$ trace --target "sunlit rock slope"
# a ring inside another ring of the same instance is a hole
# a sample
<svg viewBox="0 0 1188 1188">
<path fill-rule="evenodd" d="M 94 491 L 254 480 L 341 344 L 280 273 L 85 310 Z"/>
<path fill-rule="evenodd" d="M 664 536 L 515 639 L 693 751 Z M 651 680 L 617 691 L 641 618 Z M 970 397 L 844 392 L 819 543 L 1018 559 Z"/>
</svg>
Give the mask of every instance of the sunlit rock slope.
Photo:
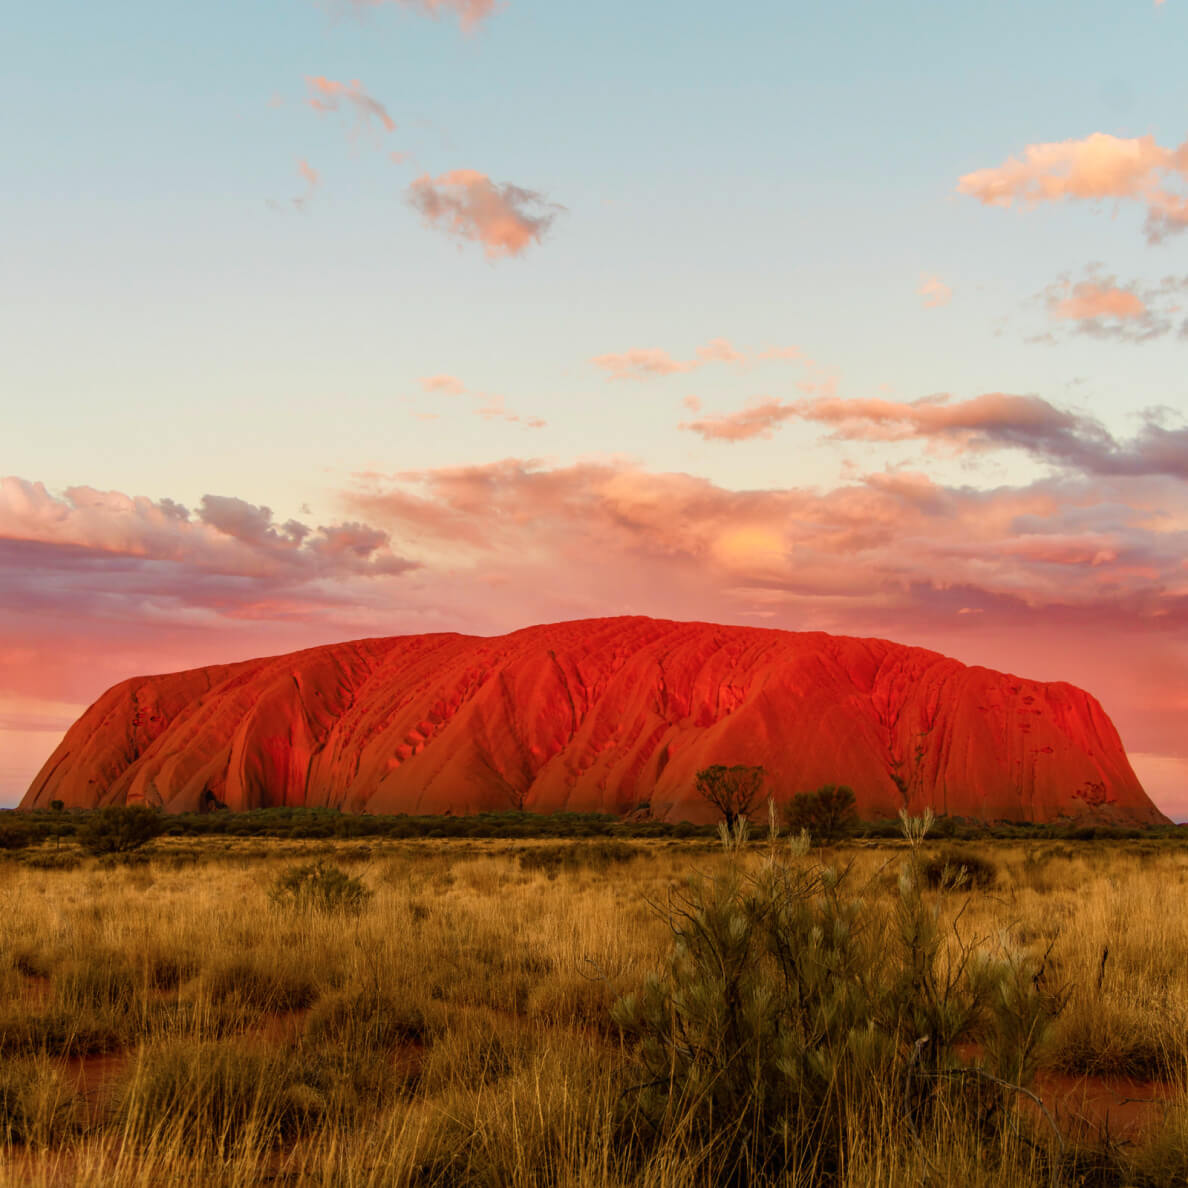
<svg viewBox="0 0 1188 1188">
<path fill-rule="evenodd" d="M 1128 822 L 1163 820 L 1135 777 L 1113 725 L 1093 696 L 1068 684 L 1033 682 L 883 640 L 623 617 L 538 626 L 493 639 L 444 634 L 361 640 L 282 656 L 125 681 L 109 690 L 74 724 L 31 786 L 22 807 L 144 802 L 180 812 L 220 804 L 235 810 L 274 805 L 332 806 L 378 813 L 462 813 L 513 807 L 631 812 L 647 805 L 656 816 L 697 820 L 711 816 L 692 791 L 696 771 L 713 763 L 762 764 L 776 802 L 831 781 L 853 786 L 863 816 L 891 816 L 902 806 L 970 817 L 1043 821 L 1066 817 Z"/>
</svg>

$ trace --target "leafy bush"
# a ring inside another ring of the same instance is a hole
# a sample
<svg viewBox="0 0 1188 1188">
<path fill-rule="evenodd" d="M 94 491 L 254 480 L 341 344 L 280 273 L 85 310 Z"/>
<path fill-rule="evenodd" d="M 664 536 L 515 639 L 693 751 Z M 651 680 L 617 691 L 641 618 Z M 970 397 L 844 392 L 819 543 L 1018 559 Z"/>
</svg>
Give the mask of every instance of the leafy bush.
<svg viewBox="0 0 1188 1188">
<path fill-rule="evenodd" d="M 1024 1085 L 1034 1071 L 1038 1044 L 1063 1004 L 1062 996 L 1046 988 L 1043 964 L 1021 953 L 976 952 L 957 932 L 942 925 L 941 904 L 923 901 L 920 844 L 926 824 L 908 821 L 911 846 L 892 909 L 881 911 L 847 885 L 847 874 L 772 852 L 757 874 L 748 874 L 738 860 L 721 879 L 694 878 L 666 913 L 677 940 L 665 970 L 616 1004 L 614 1018 L 628 1038 L 638 1070 L 628 1115 L 632 1128 L 645 1141 L 670 1142 L 678 1135 L 715 1160 L 703 1173 L 718 1183 L 745 1183 L 812 1165 L 820 1174 L 833 1175 L 844 1165 L 846 1144 L 882 1127 L 914 1129 L 945 1111 L 962 1111 L 993 1126 L 1005 1113 L 1001 1079 Z M 969 1064 L 959 1054 L 974 1042 L 982 1047 L 983 1064 Z"/>
<path fill-rule="evenodd" d="M 805 830 L 815 838 L 831 838 L 847 833 L 857 824 L 856 798 L 852 788 L 843 785 L 827 784 L 810 793 L 798 793 L 789 801 L 785 809 L 785 820 L 793 831 Z"/>
<path fill-rule="evenodd" d="M 277 877 L 270 893 L 273 902 L 282 907 L 323 912 L 357 914 L 366 906 L 373 893 L 360 879 L 350 875 L 340 867 L 330 863 L 315 863 L 291 867 Z"/>
<path fill-rule="evenodd" d="M 137 850 L 165 831 L 166 821 L 159 811 L 144 805 L 122 805 L 103 808 L 91 813 L 76 834 L 79 844 L 90 853 L 97 855 L 124 854 Z"/>
<path fill-rule="evenodd" d="M 922 873 L 925 884 L 932 889 L 947 887 L 966 890 L 987 890 L 994 887 L 998 879 L 998 868 L 993 861 L 974 852 L 954 849 L 947 849 L 924 860 L 922 864 Z"/>
</svg>

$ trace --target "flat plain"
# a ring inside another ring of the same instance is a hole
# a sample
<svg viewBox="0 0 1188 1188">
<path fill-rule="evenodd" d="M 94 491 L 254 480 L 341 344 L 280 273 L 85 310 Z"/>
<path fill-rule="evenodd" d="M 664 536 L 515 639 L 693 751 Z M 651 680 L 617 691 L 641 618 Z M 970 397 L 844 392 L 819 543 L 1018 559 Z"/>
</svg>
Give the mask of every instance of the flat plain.
<svg viewBox="0 0 1188 1188">
<path fill-rule="evenodd" d="M 1188 1175 L 1188 912 L 1188 851 L 1174 841 L 846 841 L 822 847 L 761 834 L 735 848 L 700 839 L 645 841 L 159 839 L 130 859 L 100 860 L 51 842 L 0 861 L 0 1184 L 580 1185 L 664 1188 L 712 1182 L 810 1184 L 1178 1184 Z M 795 933 L 801 947 L 782 966 L 763 945 Z M 859 1057 L 887 1070 L 884 1084 L 858 1083 Z M 816 952 L 824 989 L 806 988 Z M 811 1023 L 792 1025 L 791 994 Z"/>
</svg>

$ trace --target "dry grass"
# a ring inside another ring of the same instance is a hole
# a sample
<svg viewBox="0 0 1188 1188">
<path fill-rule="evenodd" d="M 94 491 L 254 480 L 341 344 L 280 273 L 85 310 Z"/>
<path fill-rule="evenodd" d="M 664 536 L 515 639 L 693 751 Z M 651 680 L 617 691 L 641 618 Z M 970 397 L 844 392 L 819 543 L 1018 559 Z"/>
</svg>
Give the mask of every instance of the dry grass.
<svg viewBox="0 0 1188 1188">
<path fill-rule="evenodd" d="M 151 862 L 125 866 L 67 857 L 58 868 L 0 861 L 0 1185 L 292 1184 L 297 1185 L 565 1185 L 670 1188 L 704 1182 L 704 1153 L 683 1147 L 678 1135 L 639 1157 L 623 1128 L 622 1093 L 631 1077 L 630 1054 L 610 1019 L 610 1006 L 662 965 L 673 937 L 656 909 L 693 868 L 712 872 L 729 859 L 702 843 L 625 843 L 378 842 L 329 845 L 215 840 L 155 843 Z M 1042 954 L 1071 997 L 1040 1059 L 1044 1068 L 1184 1082 L 1188 1056 L 1188 914 L 1175 910 L 1188 884 L 1188 853 L 1168 843 L 947 843 L 949 864 L 965 845 L 997 870 L 991 888 L 947 893 L 945 912 L 960 913 L 961 934 Z M 867 1114 L 848 1119 L 845 1153 L 834 1182 L 844 1185 L 1096 1183 L 1181 1184 L 1188 1169 L 1188 1115 L 1170 1089 L 1166 1123 L 1149 1127 L 1139 1143 L 1060 1153 L 1030 1122 L 987 1138 L 960 1112 L 932 1119 L 918 1134 L 889 1129 Z M 298 910 L 269 897 L 275 878 L 290 863 L 334 859 L 373 893 L 356 914 Z M 857 843 L 828 851 L 828 861 L 850 864 L 870 897 L 892 896 L 901 847 Z M 786 1184 L 821 1182 L 811 1159 Z"/>
</svg>

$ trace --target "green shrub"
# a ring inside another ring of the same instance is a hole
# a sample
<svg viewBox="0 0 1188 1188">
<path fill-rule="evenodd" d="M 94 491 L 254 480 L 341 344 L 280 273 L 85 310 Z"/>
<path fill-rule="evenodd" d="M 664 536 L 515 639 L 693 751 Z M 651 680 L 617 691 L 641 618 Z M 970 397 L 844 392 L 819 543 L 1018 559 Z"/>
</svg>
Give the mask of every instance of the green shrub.
<svg viewBox="0 0 1188 1188">
<path fill-rule="evenodd" d="M 991 1077 L 1025 1085 L 1034 1070 L 1038 1045 L 1064 1002 L 1045 986 L 1043 965 L 1023 954 L 975 952 L 956 932 L 942 925 L 941 904 L 924 902 L 920 849 L 926 823 L 906 822 L 912 847 L 891 909 L 881 911 L 833 869 L 774 855 L 753 875 L 735 860 L 722 878 L 696 877 L 673 902 L 666 916 L 677 940 L 668 963 L 639 993 L 619 1000 L 612 1014 L 629 1042 L 637 1068 L 626 1118 L 645 1147 L 680 1137 L 713 1161 L 702 1173 L 719 1183 L 748 1183 L 812 1167 L 814 1176 L 834 1176 L 844 1165 L 847 1142 L 888 1126 L 911 1131 L 946 1114 L 980 1117 L 991 1128 L 1003 1120 L 1007 1101 Z M 960 1055 L 975 1043 L 983 1050 L 982 1064 L 970 1064 Z"/>
<path fill-rule="evenodd" d="M 356 914 L 364 908 L 373 894 L 361 879 L 352 876 L 334 864 L 322 862 L 290 867 L 276 878 L 269 896 L 280 907 L 323 912 Z"/>
<path fill-rule="evenodd" d="M 79 844 L 90 853 L 98 855 L 126 854 L 136 850 L 164 832 L 167 823 L 159 811 L 143 805 L 122 805 L 103 808 L 90 813 L 76 835 Z"/>
</svg>

